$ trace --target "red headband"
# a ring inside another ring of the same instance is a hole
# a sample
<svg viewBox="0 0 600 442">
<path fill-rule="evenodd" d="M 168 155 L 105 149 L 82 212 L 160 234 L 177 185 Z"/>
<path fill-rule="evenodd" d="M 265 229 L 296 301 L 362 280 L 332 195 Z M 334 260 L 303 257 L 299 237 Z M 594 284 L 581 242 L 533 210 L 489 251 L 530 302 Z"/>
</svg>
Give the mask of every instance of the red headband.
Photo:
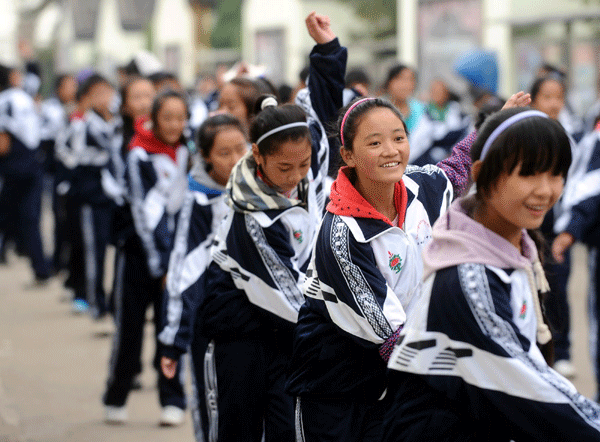
<svg viewBox="0 0 600 442">
<path fill-rule="evenodd" d="M 350 107 L 346 112 L 342 120 L 340 130 L 340 137 L 342 145 L 344 145 L 344 141 L 343 132 L 345 123 L 352 110 L 360 104 L 366 101 L 371 100 L 375 100 L 375 98 L 371 97 L 367 97 L 361 99 L 357 101 L 352 105 Z"/>
</svg>

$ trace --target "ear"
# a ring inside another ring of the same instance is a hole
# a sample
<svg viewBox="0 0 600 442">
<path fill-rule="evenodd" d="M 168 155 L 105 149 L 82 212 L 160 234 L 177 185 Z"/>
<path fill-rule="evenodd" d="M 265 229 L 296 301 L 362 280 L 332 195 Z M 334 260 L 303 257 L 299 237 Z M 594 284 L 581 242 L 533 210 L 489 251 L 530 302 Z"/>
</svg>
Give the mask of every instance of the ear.
<svg viewBox="0 0 600 442">
<path fill-rule="evenodd" d="M 476 160 L 473 164 L 471 169 L 471 173 L 472 181 L 475 183 L 477 180 L 480 173 L 483 162 L 480 160 Z"/>
<path fill-rule="evenodd" d="M 252 143 L 252 154 L 254 159 L 258 165 L 262 165 L 263 161 L 263 158 L 259 151 L 258 145 L 256 143 Z"/>
<path fill-rule="evenodd" d="M 345 146 L 341 146 L 340 149 L 340 155 L 345 164 L 350 167 L 355 167 L 355 163 L 353 157 L 353 152 L 350 150 L 343 147 Z"/>
</svg>

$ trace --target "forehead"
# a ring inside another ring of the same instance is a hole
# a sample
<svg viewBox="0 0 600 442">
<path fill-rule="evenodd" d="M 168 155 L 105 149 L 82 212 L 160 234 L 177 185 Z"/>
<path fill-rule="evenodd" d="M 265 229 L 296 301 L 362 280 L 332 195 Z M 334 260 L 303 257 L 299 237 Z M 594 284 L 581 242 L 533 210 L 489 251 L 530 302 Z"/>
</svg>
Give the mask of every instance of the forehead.
<svg viewBox="0 0 600 442">
<path fill-rule="evenodd" d="M 362 116 L 359 121 L 356 130 L 358 135 L 367 135 L 372 132 L 387 132 L 394 131 L 398 129 L 404 130 L 404 128 L 401 120 L 391 109 L 384 107 L 377 107 L 370 110 Z"/>
<path fill-rule="evenodd" d="M 186 107 L 184 102 L 180 98 L 176 97 L 167 97 L 163 102 L 159 109 L 159 113 L 166 112 L 176 112 L 178 111 L 185 112 Z"/>
<path fill-rule="evenodd" d="M 271 161 L 279 163 L 290 163 L 302 162 L 311 156 L 312 148 L 308 138 L 304 138 L 297 140 L 289 140 L 281 144 L 277 151 L 267 156 Z"/>
<path fill-rule="evenodd" d="M 240 95 L 238 92 L 237 88 L 234 84 L 230 83 L 226 83 L 223 87 L 221 91 L 221 100 L 237 100 L 241 99 Z"/>
<path fill-rule="evenodd" d="M 549 79 L 551 80 L 544 81 L 540 87 L 540 91 L 546 93 L 562 93 L 563 91 L 563 85 L 559 82 L 553 79 Z"/>
</svg>

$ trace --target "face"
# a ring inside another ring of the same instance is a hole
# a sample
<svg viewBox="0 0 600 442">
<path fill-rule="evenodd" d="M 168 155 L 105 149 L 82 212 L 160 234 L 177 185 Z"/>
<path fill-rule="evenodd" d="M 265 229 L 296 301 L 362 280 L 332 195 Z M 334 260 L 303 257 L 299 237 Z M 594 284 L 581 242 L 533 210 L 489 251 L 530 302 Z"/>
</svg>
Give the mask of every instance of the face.
<svg viewBox="0 0 600 442">
<path fill-rule="evenodd" d="M 564 105 L 564 91 L 562 86 L 559 82 L 552 80 L 548 80 L 543 83 L 535 99 L 531 104 L 532 107 L 545 113 L 551 118 L 557 120 L 559 113 Z"/>
<path fill-rule="evenodd" d="M 484 204 L 486 211 L 486 225 L 494 231 L 509 240 L 511 232 L 520 240 L 520 232 L 523 228 L 528 229 L 535 229 L 540 227 L 546 214 L 550 210 L 562 193 L 564 182 L 564 178 L 560 175 L 553 175 L 550 171 L 528 176 L 519 176 L 520 166 L 519 164 L 511 174 L 503 173 L 496 184 L 484 198 Z"/>
<path fill-rule="evenodd" d="M 181 99 L 174 97 L 170 97 L 164 100 L 157 114 L 156 120 L 156 125 L 154 132 L 159 139 L 167 144 L 176 145 L 181 137 L 187 121 L 187 113 L 185 103 L 183 103 Z"/>
<path fill-rule="evenodd" d="M 134 119 L 149 114 L 155 94 L 155 90 L 153 84 L 148 80 L 138 80 L 129 85 L 126 95 L 126 101 L 123 107 L 123 112 Z"/>
<path fill-rule="evenodd" d="M 412 70 L 407 68 L 402 70 L 398 75 L 391 80 L 388 86 L 388 91 L 391 96 L 395 99 L 400 100 L 405 100 L 409 98 L 413 93 L 416 86 L 416 81 L 414 73 Z"/>
<path fill-rule="evenodd" d="M 440 80 L 436 80 L 431 83 L 430 89 L 430 93 L 431 101 L 440 107 L 444 106 L 448 100 L 449 96 L 448 91 L 444 83 Z"/>
<path fill-rule="evenodd" d="M 222 88 L 219 100 L 219 110 L 227 113 L 235 117 L 243 123 L 247 121 L 248 115 L 246 106 L 241 96 L 238 91 L 236 86 L 230 83 L 226 83 Z"/>
<path fill-rule="evenodd" d="M 288 141 L 282 144 L 276 152 L 272 154 L 264 156 L 259 153 L 256 144 L 253 145 L 253 155 L 256 161 L 260 166 L 267 179 L 280 191 L 284 193 L 288 192 L 296 188 L 299 183 L 308 173 L 311 163 L 311 155 L 312 151 L 310 143 L 307 137 L 296 141 Z"/>
<path fill-rule="evenodd" d="M 402 122 L 389 108 L 377 107 L 366 113 L 359 122 L 352 145 L 352 151 L 342 147 L 340 151 L 343 159 L 348 166 L 355 169 L 358 183 L 358 187 L 378 187 L 390 185 L 400 181 L 405 170 L 409 158 L 410 150 L 407 136 Z"/>
<path fill-rule="evenodd" d="M 232 127 L 221 130 L 215 137 L 213 146 L 208 156 L 203 159 L 213 167 L 208 174 L 220 185 L 226 185 L 232 169 L 239 160 L 248 150 L 246 140 L 243 134 L 237 128 Z"/>
<path fill-rule="evenodd" d="M 88 94 L 89 98 L 90 106 L 94 109 L 100 112 L 104 112 L 108 113 L 110 110 L 115 91 L 109 84 L 101 82 L 91 87 Z"/>
<path fill-rule="evenodd" d="M 76 94 L 77 88 L 77 81 L 72 77 L 65 77 L 62 81 L 57 91 L 57 95 L 59 99 L 63 104 L 70 103 L 74 102 Z"/>
</svg>

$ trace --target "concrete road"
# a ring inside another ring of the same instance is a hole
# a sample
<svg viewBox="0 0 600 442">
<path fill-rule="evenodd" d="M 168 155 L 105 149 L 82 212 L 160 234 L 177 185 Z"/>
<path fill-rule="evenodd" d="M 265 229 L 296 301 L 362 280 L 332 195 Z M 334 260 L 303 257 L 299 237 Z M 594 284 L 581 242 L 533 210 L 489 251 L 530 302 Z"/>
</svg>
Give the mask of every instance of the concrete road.
<svg viewBox="0 0 600 442">
<path fill-rule="evenodd" d="M 151 366 L 154 349 L 151 324 L 147 325 L 143 356 L 144 370 L 142 378 L 144 390 L 131 393 L 128 404 L 130 422 L 122 426 L 109 426 L 102 423 L 103 413 L 101 398 L 106 379 L 111 341 L 110 337 L 100 337 L 101 332 L 110 331 L 110 324 L 97 325 L 87 316 L 73 316 L 69 304 L 60 301 L 62 290 L 59 278 L 42 288 L 31 288 L 32 275 L 27 260 L 10 255 L 9 266 L 0 266 L 0 442 L 76 442 L 125 441 L 130 442 L 193 441 L 191 419 L 188 412 L 186 423 L 178 428 L 158 428 L 159 411 L 158 396 L 155 387 L 156 375 Z M 573 356 L 579 374 L 573 382 L 581 392 L 589 397 L 595 394 L 595 385 L 588 355 L 586 301 L 587 271 L 585 249 L 576 246 L 573 254 L 574 269 L 570 285 L 573 325 Z M 47 218 L 44 231 L 49 232 Z M 111 273 L 108 268 L 107 283 Z"/>
</svg>

